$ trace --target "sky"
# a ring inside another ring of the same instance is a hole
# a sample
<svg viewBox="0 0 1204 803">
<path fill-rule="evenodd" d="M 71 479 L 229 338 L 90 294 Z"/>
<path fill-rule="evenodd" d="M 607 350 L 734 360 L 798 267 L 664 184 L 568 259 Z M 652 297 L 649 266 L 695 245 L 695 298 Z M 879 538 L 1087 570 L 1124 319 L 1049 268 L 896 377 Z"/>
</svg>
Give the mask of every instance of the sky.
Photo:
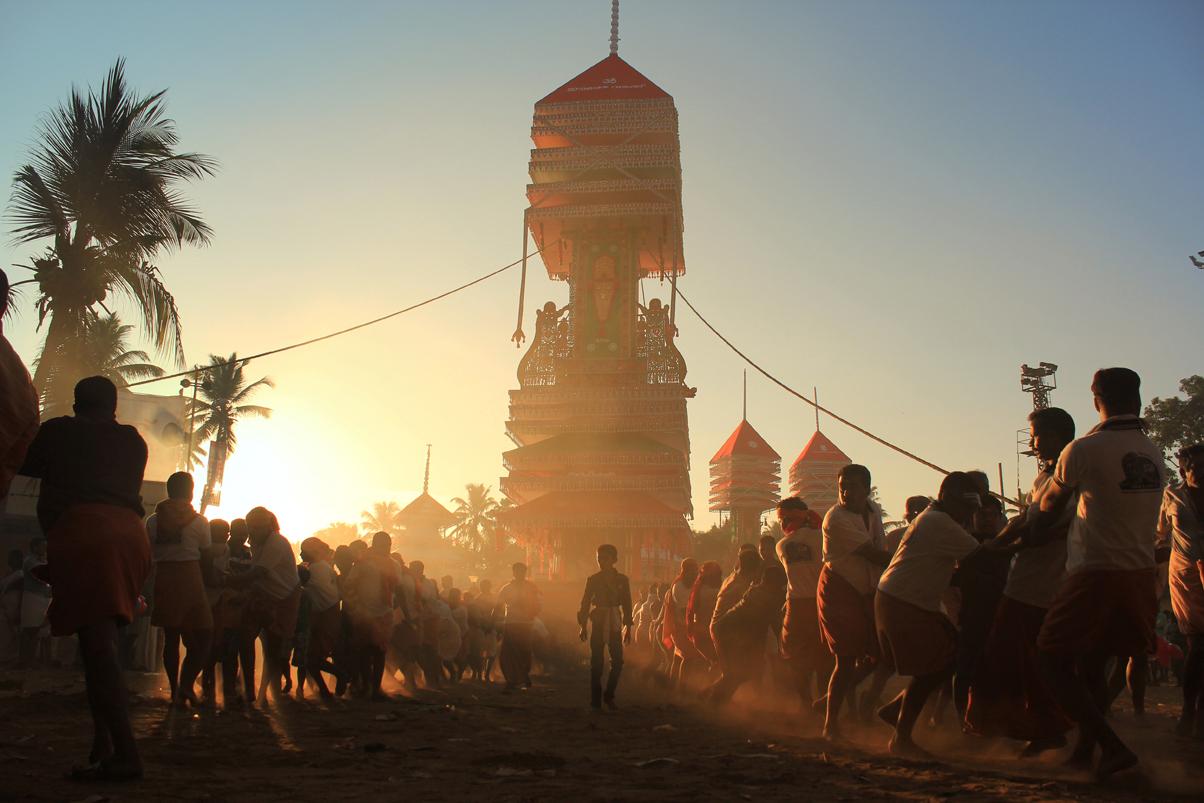
<svg viewBox="0 0 1204 803">
<path fill-rule="evenodd" d="M 1019 387 L 1020 363 L 1053 362 L 1060 366 L 1054 399 L 1086 430 L 1094 418 L 1088 384 L 1097 367 L 1123 364 L 1141 372 L 1145 397 L 1173 395 L 1181 378 L 1200 372 L 1198 318 L 1204 278 L 1186 259 L 1204 246 L 1204 6 L 1198 2 L 957 1 L 727 2 L 629 0 L 622 5 L 620 55 L 676 98 L 681 132 L 687 273 L 680 286 L 721 331 L 773 373 L 840 414 L 946 468 L 1003 467 L 1008 493 L 1030 481 L 1034 463 L 1016 458 L 1016 433 L 1032 404 Z M 604 0 L 480 2 L 36 3 L 0 0 L 0 177 L 27 161 L 40 118 L 77 86 L 98 85 L 117 56 L 127 58 L 127 79 L 140 92 L 164 89 L 185 149 L 215 156 L 221 172 L 185 190 L 216 232 L 211 246 L 166 254 L 158 262 L 181 310 L 187 359 L 262 351 L 371 318 L 438 293 L 518 258 L 533 102 L 607 55 L 610 4 Z M 520 354 L 511 342 L 520 277 L 515 270 L 449 299 L 361 332 L 249 364 L 247 373 L 277 383 L 257 400 L 275 410 L 270 420 L 239 423 L 219 514 L 235 516 L 260 503 L 278 511 L 285 533 L 297 539 L 333 521 L 352 521 L 375 500 L 407 502 L 421 490 L 425 444 L 433 444 L 431 492 L 447 505 L 470 481 L 498 486 L 509 391 Z M 689 403 L 696 529 L 717 520 L 706 508 L 707 462 L 739 422 L 741 362 L 682 308 L 678 343 L 698 396 Z M 820 426 L 851 458 L 870 467 L 888 512 L 898 513 L 906 495 L 936 492 L 939 475 L 829 420 Z M 749 376 L 749 419 L 789 465 L 815 429 L 812 410 L 756 375 Z M 4 332 L 27 361 L 35 357 L 40 339 L 30 296 Z M 537 268 L 530 276 L 527 309 L 568 292 Z M 26 264 L 41 246 L 12 244 L 6 218 L 0 265 Z"/>
</svg>

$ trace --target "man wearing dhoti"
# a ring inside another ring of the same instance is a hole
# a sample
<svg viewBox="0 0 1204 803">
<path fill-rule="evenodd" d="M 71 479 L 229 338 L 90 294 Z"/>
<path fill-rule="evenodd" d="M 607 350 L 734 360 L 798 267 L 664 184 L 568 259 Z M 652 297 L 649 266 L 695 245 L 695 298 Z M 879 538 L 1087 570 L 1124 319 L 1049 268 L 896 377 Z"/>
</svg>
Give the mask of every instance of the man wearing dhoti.
<svg viewBox="0 0 1204 803">
<path fill-rule="evenodd" d="M 42 479 L 37 517 L 49 544 L 44 578 L 53 588 L 48 615 L 53 636 L 78 635 L 95 730 L 89 764 L 73 772 L 80 778 L 128 779 L 142 776 L 142 768 L 129 720 L 126 691 L 118 658 L 118 628 L 134 620 L 138 599 L 151 567 L 150 547 L 142 519 L 141 489 L 148 448 L 136 429 L 116 422 L 117 390 L 112 381 L 99 376 L 82 379 L 75 387 L 74 416 L 56 418 L 44 423 L 30 446 L 20 474 Z"/>
</svg>

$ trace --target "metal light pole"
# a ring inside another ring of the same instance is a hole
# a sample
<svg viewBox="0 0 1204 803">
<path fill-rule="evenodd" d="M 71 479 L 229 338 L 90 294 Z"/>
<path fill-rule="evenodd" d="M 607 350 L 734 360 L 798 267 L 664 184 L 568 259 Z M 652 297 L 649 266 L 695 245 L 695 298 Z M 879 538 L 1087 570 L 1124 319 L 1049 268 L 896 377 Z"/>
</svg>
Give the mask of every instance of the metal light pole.
<svg viewBox="0 0 1204 803">
<path fill-rule="evenodd" d="M 192 380 L 186 378 L 180 381 L 181 387 L 186 389 L 192 387 L 192 406 L 188 412 L 189 420 L 186 421 L 188 428 L 186 442 L 186 449 L 184 457 L 184 464 L 185 470 L 190 469 L 194 426 L 191 417 L 195 415 L 199 371 L 199 367 L 194 367 Z"/>
</svg>

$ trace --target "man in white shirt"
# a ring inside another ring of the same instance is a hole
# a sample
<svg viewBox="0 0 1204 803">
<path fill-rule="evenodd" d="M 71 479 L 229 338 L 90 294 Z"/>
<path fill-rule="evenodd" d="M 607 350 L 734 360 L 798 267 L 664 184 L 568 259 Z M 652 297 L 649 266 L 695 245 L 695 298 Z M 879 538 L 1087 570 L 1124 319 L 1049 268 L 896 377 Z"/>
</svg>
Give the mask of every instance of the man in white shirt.
<svg viewBox="0 0 1204 803">
<path fill-rule="evenodd" d="M 828 511 L 823 522 L 823 563 L 817 583 L 817 611 L 822 633 L 835 662 L 828 686 L 824 738 L 838 740 L 838 718 L 844 699 L 875 670 L 879 650 L 875 628 L 873 602 L 877 579 L 890 558 L 886 552 L 881 511 L 871 500 L 871 474 L 865 466 L 852 464 L 843 468 L 838 477 L 839 503 Z"/>
<path fill-rule="evenodd" d="M 251 565 L 247 571 L 229 578 L 228 583 L 250 588 L 250 598 L 244 620 L 244 635 L 252 645 L 256 637 L 262 636 L 264 659 L 263 686 L 270 689 L 278 700 L 282 695 L 281 686 L 283 673 L 287 666 L 286 648 L 295 630 L 300 600 L 300 584 L 295 557 L 290 544 L 280 532 L 278 521 L 272 512 L 262 507 L 256 507 L 247 514 L 246 519 L 252 556 Z M 255 699 L 253 680 L 254 668 L 253 663 L 247 666 L 244 675 L 249 703 Z"/>
<path fill-rule="evenodd" d="M 804 713 L 810 711 L 813 699 L 811 682 L 814 676 L 817 695 L 821 695 L 832 671 L 832 660 L 820 633 L 816 597 L 819 576 L 822 565 L 822 521 L 817 514 L 809 510 L 804 500 L 796 496 L 781 500 L 776 508 L 784 536 L 776 545 L 777 556 L 787 574 L 787 599 L 780 642 L 801 699 Z"/>
<path fill-rule="evenodd" d="M 333 697 L 322 676 L 322 671 L 333 671 L 333 666 L 327 660 L 333 652 L 340 630 L 339 592 L 337 579 L 332 562 L 334 553 L 327 543 L 316 537 L 311 537 L 302 541 L 300 548 L 301 559 L 307 564 L 310 576 L 302 592 L 310 599 L 310 632 L 305 671 L 309 678 L 317 687 L 322 698 L 329 699 Z M 299 693 L 304 684 L 299 682 Z"/>
<path fill-rule="evenodd" d="M 1021 755 L 1031 756 L 1066 745 L 1065 734 L 1073 725 L 1059 708 L 1042 673 L 1037 655 L 1037 639 L 1047 611 L 1065 575 L 1067 530 L 1074 517 L 1074 507 L 1068 504 L 1045 544 L 1019 549 L 1012 561 L 1004 590 L 972 689 L 972 698 L 965 715 L 966 726 L 974 733 L 986 736 L 1001 736 L 1029 742 Z M 1030 413 L 1030 442 L 1041 463 L 1029 495 L 1027 512 L 1011 520 L 995 541 L 1001 545 L 1015 544 L 1029 528 L 1039 510 L 1039 500 L 1047 485 L 1052 482 L 1057 459 L 1076 434 L 1074 420 L 1064 409 L 1051 407 Z"/>
<path fill-rule="evenodd" d="M 1143 432 L 1141 420 L 1140 378 L 1126 367 L 1097 370 L 1091 387 L 1101 422 L 1085 436 L 1070 443 L 1061 454 L 1052 480 L 1041 499 L 1032 541 L 1041 541 L 1040 531 L 1050 528 L 1077 493 L 1077 507 L 1067 540 L 1067 574 L 1044 619 L 1037 646 L 1058 702 L 1080 726 L 1079 742 L 1071 760 L 1081 766 L 1090 766 L 1097 743 L 1102 751 L 1096 774 L 1100 779 L 1137 764 L 1138 758 L 1120 739 L 1104 719 L 1104 666 L 1110 656 L 1142 655 L 1153 643 L 1157 607 L 1154 545 L 1166 469 L 1160 450 Z"/>
<path fill-rule="evenodd" d="M 494 618 L 502 620 L 502 637 L 499 661 L 506 684 L 506 690 L 510 691 L 519 687 L 530 688 L 532 684 L 530 676 L 534 635 L 533 631 L 534 621 L 541 609 L 540 593 L 534 583 L 526 579 L 527 567 L 524 563 L 515 563 L 512 567 L 513 579 L 501 588 L 498 594 Z"/>
<path fill-rule="evenodd" d="M 911 738 L 914 725 L 930 694 L 947 683 L 953 675 L 957 630 L 941 609 L 941 596 L 949 584 L 956 564 L 980 548 L 978 541 L 967 532 L 974 513 L 981 504 L 976 481 L 966 472 L 952 472 L 942 483 L 938 499 L 912 523 L 880 580 L 875 601 L 875 614 L 883 661 L 901 675 L 912 677 L 907 687 L 896 699 L 879 710 L 880 716 L 896 729 L 888 747 L 893 754 L 926 756 Z"/>
</svg>

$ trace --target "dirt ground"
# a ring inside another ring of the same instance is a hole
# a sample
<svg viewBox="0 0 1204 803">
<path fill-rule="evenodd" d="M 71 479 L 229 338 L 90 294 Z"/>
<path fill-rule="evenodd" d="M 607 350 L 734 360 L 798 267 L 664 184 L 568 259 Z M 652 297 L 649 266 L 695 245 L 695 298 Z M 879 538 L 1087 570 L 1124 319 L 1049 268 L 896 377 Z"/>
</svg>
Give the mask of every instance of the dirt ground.
<svg viewBox="0 0 1204 803">
<path fill-rule="evenodd" d="M 552 677 L 537 677 L 533 690 L 511 694 L 473 682 L 380 703 L 353 700 L 274 703 L 246 714 L 170 709 L 159 676 L 132 674 L 133 712 L 146 766 L 145 780 L 129 785 L 82 785 L 62 779 L 64 771 L 86 755 L 90 729 L 80 676 L 67 670 L 0 674 L 0 799 L 26 801 L 306 800 L 417 799 L 428 800 L 874 800 L 1149 800 L 1204 796 L 1204 743 L 1176 740 L 1172 734 L 1177 687 L 1151 688 L 1149 714 L 1140 722 L 1122 707 L 1114 721 L 1143 757 L 1143 771 L 1123 774 L 1102 787 L 1060 770 L 1057 756 L 1024 765 L 1013 759 L 1018 746 L 920 729 L 916 737 L 943 759 L 942 763 L 895 760 L 881 753 L 889 732 L 884 725 L 853 732 L 856 747 L 835 750 L 814 737 L 815 725 L 788 702 L 758 706 L 742 719 L 680 702 L 630 672 L 620 692 L 621 711 L 602 715 L 588 712 L 585 669 L 571 664 Z"/>
</svg>

